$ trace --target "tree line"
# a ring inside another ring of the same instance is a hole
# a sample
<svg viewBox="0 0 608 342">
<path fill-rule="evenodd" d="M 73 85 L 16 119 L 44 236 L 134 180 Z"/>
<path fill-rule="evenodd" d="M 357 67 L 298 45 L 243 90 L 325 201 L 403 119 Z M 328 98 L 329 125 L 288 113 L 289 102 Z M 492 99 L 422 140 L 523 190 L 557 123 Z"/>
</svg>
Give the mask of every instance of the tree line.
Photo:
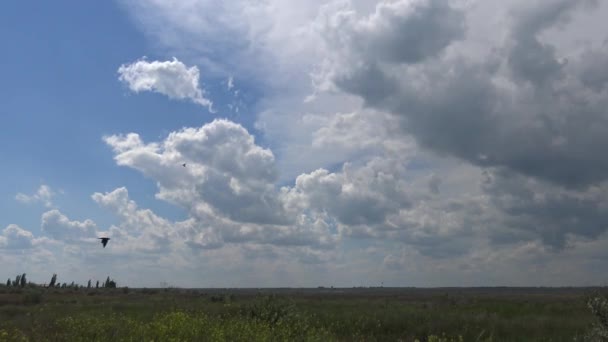
<svg viewBox="0 0 608 342">
<path fill-rule="evenodd" d="M 6 282 L 6 287 L 25 287 L 26 285 L 33 286 L 41 286 L 30 282 L 27 282 L 26 273 L 16 275 L 15 279 L 8 278 Z M 48 285 L 44 284 L 43 287 L 50 288 L 84 288 L 84 286 L 76 284 L 72 280 L 71 284 L 65 283 L 61 283 L 57 281 L 57 274 L 53 274 L 53 275 Z M 95 288 L 116 288 L 117 286 L 116 282 L 108 276 L 104 282 L 100 284 L 99 280 L 96 281 Z M 93 288 L 92 283 L 89 278 L 86 288 Z"/>
</svg>

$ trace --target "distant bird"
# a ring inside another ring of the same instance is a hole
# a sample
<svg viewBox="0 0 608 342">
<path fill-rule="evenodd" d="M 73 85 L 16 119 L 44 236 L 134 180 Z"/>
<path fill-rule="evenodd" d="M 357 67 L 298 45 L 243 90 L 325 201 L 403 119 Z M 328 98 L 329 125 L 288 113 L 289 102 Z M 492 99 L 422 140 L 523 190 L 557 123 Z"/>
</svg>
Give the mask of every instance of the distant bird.
<svg viewBox="0 0 608 342">
<path fill-rule="evenodd" d="M 186 167 L 187 164 L 185 163 L 181 165 L 184 167 Z"/>
<path fill-rule="evenodd" d="M 111 238 L 105 237 L 101 237 L 103 238 L 97 238 L 100 239 L 103 246 L 103 248 L 105 248 L 107 244 L 110 239 Z"/>
</svg>

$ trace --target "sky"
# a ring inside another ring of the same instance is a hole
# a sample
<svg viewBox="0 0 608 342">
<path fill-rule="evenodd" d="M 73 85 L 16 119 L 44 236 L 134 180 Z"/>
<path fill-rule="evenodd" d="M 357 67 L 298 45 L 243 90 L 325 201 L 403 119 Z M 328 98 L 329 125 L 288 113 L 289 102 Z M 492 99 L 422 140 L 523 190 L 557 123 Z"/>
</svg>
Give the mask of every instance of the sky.
<svg viewBox="0 0 608 342">
<path fill-rule="evenodd" d="M 26 273 L 28 280 L 45 284 L 55 272 L 61 282 L 115 279 L 119 286 L 233 287 L 400 286 L 584 286 L 608 284 L 608 23 L 608 3 L 595 0 L 314 0 L 297 2 L 282 0 L 138 0 L 41 2 L 27 0 L 3 2 L 0 15 L 0 280 Z M 105 249 L 96 237 L 112 238 Z"/>
</svg>

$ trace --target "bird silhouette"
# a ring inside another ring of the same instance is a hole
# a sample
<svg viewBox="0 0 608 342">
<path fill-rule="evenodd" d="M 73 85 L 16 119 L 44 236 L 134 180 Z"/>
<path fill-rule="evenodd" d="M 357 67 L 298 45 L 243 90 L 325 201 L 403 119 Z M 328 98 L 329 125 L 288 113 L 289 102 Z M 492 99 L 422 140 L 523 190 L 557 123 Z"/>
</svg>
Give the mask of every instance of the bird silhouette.
<svg viewBox="0 0 608 342">
<path fill-rule="evenodd" d="M 97 238 L 100 239 L 103 246 L 103 248 L 105 248 L 107 244 L 110 239 L 111 238 L 105 237 L 101 237 L 103 238 Z"/>
<path fill-rule="evenodd" d="M 187 164 L 185 163 L 181 165 L 184 167 L 186 167 Z"/>
</svg>

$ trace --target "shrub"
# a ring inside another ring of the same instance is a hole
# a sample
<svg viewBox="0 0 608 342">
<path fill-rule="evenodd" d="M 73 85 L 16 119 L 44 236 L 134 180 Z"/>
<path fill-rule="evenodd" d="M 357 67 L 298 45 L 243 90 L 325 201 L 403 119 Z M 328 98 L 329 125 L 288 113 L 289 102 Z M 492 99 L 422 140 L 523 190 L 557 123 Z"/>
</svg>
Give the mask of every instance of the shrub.
<svg viewBox="0 0 608 342">
<path fill-rule="evenodd" d="M 222 303 L 226 301 L 226 297 L 222 294 L 218 294 L 220 295 L 213 295 L 210 297 L 210 301 L 216 303 Z"/>
<path fill-rule="evenodd" d="M 0 341 L 7 341 L 5 342 L 13 341 L 17 342 L 28 341 L 27 337 L 21 332 L 15 329 L 11 330 L 4 329 L 0 329 Z"/>
<path fill-rule="evenodd" d="M 149 295 L 153 295 L 158 293 L 158 291 L 154 289 L 144 288 L 141 292 L 144 294 Z"/>
<path fill-rule="evenodd" d="M 274 296 L 267 296 L 257 300 L 253 305 L 246 308 L 247 316 L 252 319 L 265 322 L 271 325 L 275 325 L 282 321 L 291 321 L 297 319 L 298 314 L 294 303 L 289 301 L 278 298 Z"/>
<path fill-rule="evenodd" d="M 583 338 L 582 341 L 608 341 L 608 298 L 602 295 L 597 295 L 593 296 L 587 301 L 587 305 L 596 318 L 596 322 Z"/>
<path fill-rule="evenodd" d="M 23 297 L 23 303 L 27 305 L 36 304 L 37 304 L 41 303 L 42 299 L 42 294 L 38 291 L 28 291 Z"/>
</svg>

